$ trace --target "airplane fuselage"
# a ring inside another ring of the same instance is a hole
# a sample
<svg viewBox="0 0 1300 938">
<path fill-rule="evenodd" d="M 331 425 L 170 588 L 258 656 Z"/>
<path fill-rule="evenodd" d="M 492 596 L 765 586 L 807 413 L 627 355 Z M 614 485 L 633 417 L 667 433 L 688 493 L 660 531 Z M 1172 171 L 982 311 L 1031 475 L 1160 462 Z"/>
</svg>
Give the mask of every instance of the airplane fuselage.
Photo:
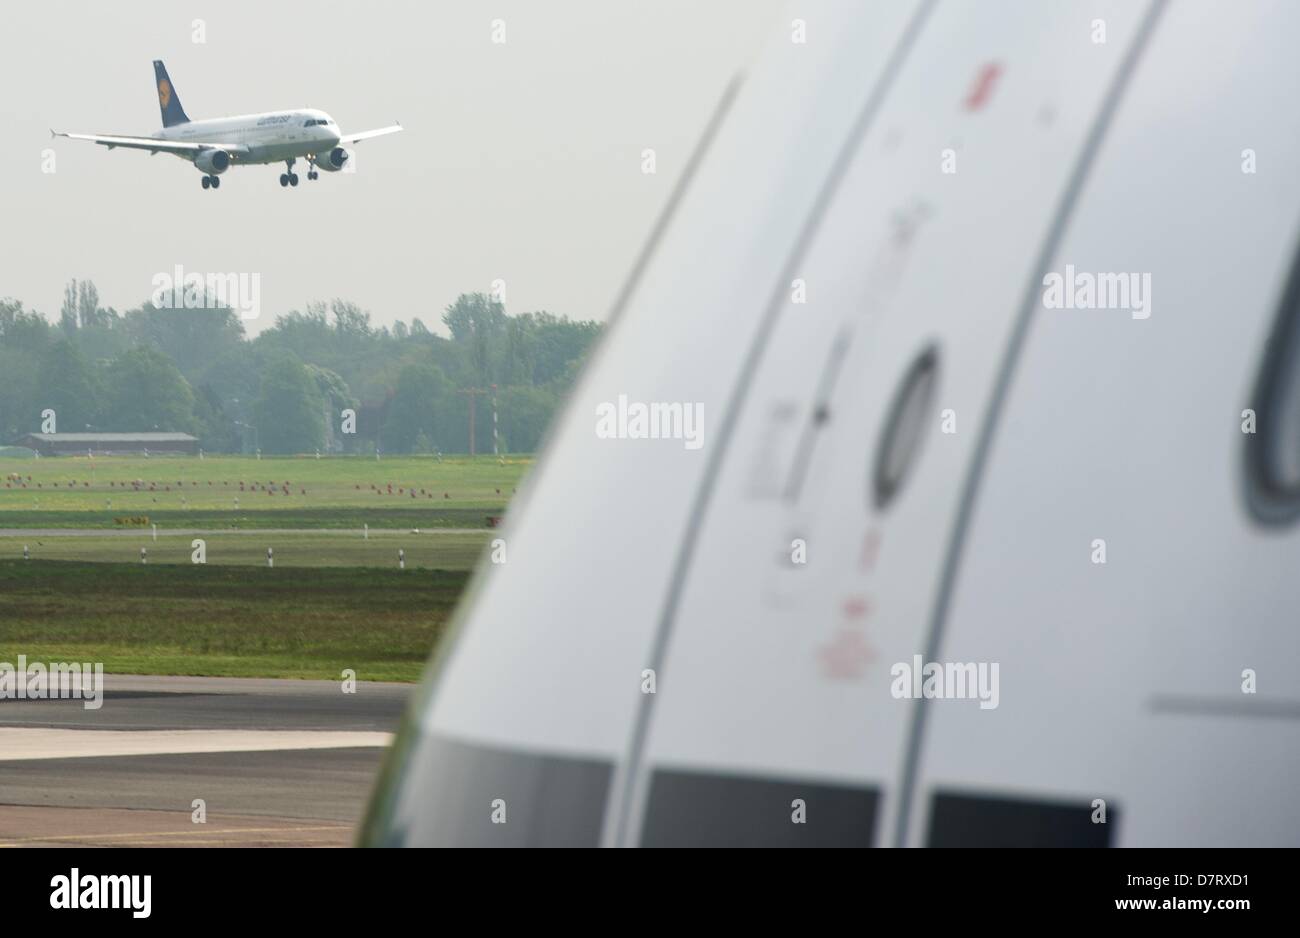
<svg viewBox="0 0 1300 938">
<path fill-rule="evenodd" d="M 247 153 L 231 153 L 231 162 L 241 164 L 257 164 L 278 162 L 328 153 L 339 144 L 340 136 L 338 126 L 326 112 L 315 109 L 298 109 L 187 122 L 157 131 L 150 136 L 160 140 L 184 142 L 195 141 L 213 141 L 247 147 Z M 192 162 L 194 154 L 176 154 Z"/>
</svg>

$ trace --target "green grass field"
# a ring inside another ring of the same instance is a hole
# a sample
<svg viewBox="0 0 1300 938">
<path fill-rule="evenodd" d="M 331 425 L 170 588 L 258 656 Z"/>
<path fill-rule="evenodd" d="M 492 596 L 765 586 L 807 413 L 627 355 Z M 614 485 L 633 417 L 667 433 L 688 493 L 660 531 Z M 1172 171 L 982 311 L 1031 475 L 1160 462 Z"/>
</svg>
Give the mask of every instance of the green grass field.
<svg viewBox="0 0 1300 938">
<path fill-rule="evenodd" d="M 503 511 L 531 460 L 519 457 L 400 457 L 378 459 L 358 457 L 172 457 L 61 457 L 38 459 L 0 458 L 0 528 L 115 527 L 115 518 L 148 516 L 153 521 L 174 527 L 265 527 L 300 528 L 380 526 L 483 527 L 485 516 Z"/>
<path fill-rule="evenodd" d="M 149 533 L 106 535 L 17 537 L 0 535 L 0 559 L 22 559 L 25 546 L 32 561 L 70 561 L 139 564 L 143 547 L 147 564 L 193 564 L 193 540 L 203 539 L 206 564 L 267 567 L 267 549 L 272 548 L 275 567 L 367 567 L 399 569 L 399 551 L 404 552 L 406 568 L 470 570 L 490 540 L 491 532 L 438 531 L 416 534 L 405 531 L 371 531 L 367 540 L 360 531 L 335 533 L 263 533 L 257 530 L 238 533 L 168 534 L 164 529 L 154 541 Z"/>
<path fill-rule="evenodd" d="M 336 679 L 349 667 L 360 680 L 416 681 L 468 578 L 467 572 L 325 567 L 273 569 L 226 566 L 154 566 L 2 560 L 0 564 L 0 661 L 14 662 L 20 653 L 35 662 L 103 662 L 106 672 L 187 675 L 215 675 Z"/>
<path fill-rule="evenodd" d="M 518 457 L 385 457 L 220 457 L 116 457 L 0 458 L 0 660 L 101 661 L 109 672 L 319 678 L 336 679 L 345 667 L 370 680 L 414 680 L 493 533 L 486 519 L 502 515 L 532 460 Z M 191 562 L 194 538 L 205 541 L 206 564 Z M 266 548 L 274 549 L 275 569 L 267 569 Z M 406 570 L 398 570 L 398 550 L 405 551 Z M 145 526 L 124 523 L 125 519 L 148 519 Z"/>
</svg>

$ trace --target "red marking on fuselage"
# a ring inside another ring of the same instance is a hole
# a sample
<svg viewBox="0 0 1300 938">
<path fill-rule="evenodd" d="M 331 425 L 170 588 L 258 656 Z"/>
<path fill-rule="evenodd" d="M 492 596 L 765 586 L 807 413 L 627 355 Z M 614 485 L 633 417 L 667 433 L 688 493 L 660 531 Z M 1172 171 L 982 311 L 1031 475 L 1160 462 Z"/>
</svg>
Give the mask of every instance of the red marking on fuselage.
<svg viewBox="0 0 1300 938">
<path fill-rule="evenodd" d="M 874 569 L 880 544 L 880 532 L 874 528 L 867 532 L 864 538 L 859 559 L 859 566 L 865 572 L 869 572 Z"/>
<path fill-rule="evenodd" d="M 966 109 L 972 111 L 978 111 L 987 103 L 992 94 L 996 82 L 1002 71 L 1002 66 L 996 62 L 990 62 L 981 67 L 964 103 Z"/>
<path fill-rule="evenodd" d="M 861 618 L 867 615 L 871 608 L 871 602 L 865 597 L 855 596 L 846 598 L 842 604 L 842 610 L 843 616 L 847 619 L 854 619 Z"/>
<path fill-rule="evenodd" d="M 876 657 L 875 651 L 859 631 L 845 629 L 838 632 L 832 641 L 822 646 L 818 651 L 823 675 L 831 680 L 856 680 L 862 677 L 868 666 Z"/>
</svg>

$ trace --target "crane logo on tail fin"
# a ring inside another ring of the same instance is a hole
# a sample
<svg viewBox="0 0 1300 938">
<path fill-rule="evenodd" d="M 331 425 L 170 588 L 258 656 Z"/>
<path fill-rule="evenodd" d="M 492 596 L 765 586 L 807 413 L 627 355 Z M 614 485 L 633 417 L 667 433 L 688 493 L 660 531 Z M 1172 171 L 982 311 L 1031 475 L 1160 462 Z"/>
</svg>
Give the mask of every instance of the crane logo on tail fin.
<svg viewBox="0 0 1300 938">
<path fill-rule="evenodd" d="M 160 79 L 158 83 L 158 93 L 161 106 L 165 109 L 169 105 L 171 98 L 171 88 L 169 82 L 165 79 Z"/>
</svg>

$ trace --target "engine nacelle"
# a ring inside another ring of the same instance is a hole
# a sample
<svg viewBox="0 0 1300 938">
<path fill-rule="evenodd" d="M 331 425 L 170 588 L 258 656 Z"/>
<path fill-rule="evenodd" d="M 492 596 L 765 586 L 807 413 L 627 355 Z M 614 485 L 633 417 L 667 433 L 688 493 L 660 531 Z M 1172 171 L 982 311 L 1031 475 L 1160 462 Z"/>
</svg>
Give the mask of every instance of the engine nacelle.
<svg viewBox="0 0 1300 938">
<path fill-rule="evenodd" d="M 318 169 L 327 172 L 337 172 L 343 170 L 352 158 L 351 152 L 342 147 L 336 147 L 330 151 L 317 157 L 316 165 Z"/>
<path fill-rule="evenodd" d="M 195 156 L 194 163 L 197 168 L 210 175 L 219 175 L 225 172 L 231 165 L 231 157 L 226 151 L 217 149 L 202 150 Z"/>
</svg>

